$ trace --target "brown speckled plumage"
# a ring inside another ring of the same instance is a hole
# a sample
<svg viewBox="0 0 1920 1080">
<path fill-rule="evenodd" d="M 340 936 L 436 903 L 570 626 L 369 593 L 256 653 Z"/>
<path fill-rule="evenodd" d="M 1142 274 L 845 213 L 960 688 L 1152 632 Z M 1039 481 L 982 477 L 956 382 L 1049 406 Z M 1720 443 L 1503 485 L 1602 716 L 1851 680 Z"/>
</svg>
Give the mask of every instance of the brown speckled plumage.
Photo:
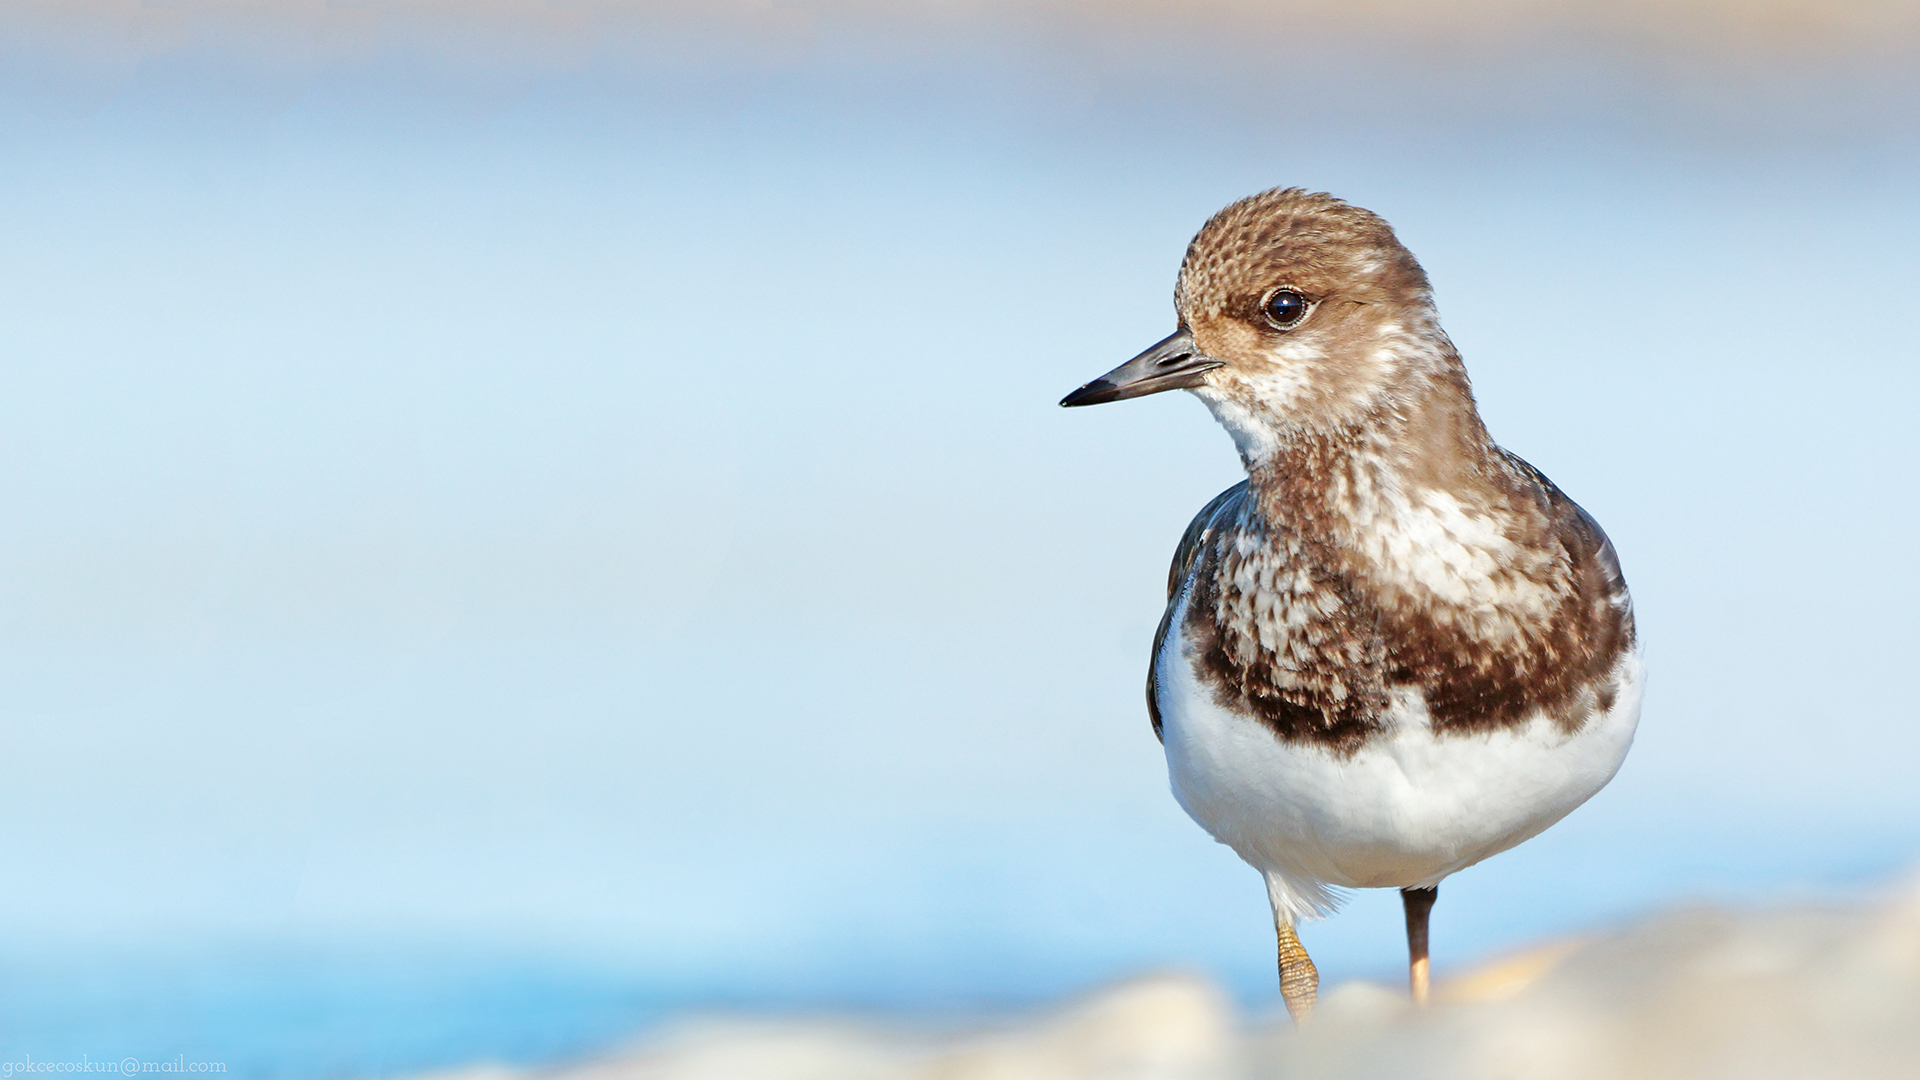
<svg viewBox="0 0 1920 1080">
<path fill-rule="evenodd" d="M 1467 734 L 1521 723 L 1543 713 L 1569 733 L 1612 704 L 1616 666 L 1635 639 L 1630 604 L 1613 550 L 1599 526 L 1538 471 L 1495 445 L 1479 421 L 1463 366 L 1433 313 L 1426 276 L 1382 219 L 1331 197 L 1290 190 L 1265 193 L 1222 210 L 1194 239 L 1184 263 L 1176 299 L 1199 347 L 1229 363 L 1197 391 L 1224 419 L 1257 429 L 1241 439 L 1250 479 L 1218 497 L 1192 522 L 1176 556 L 1155 661 L 1189 585 L 1185 628 L 1200 670 L 1222 704 L 1257 716 L 1284 740 L 1310 742 L 1350 754 L 1383 726 L 1390 701 L 1416 694 L 1438 733 Z M 1461 596 L 1433 587 L 1420 532 L 1455 520 L 1480 546 L 1463 543 Z M 1283 335 L 1258 316 L 1263 297 L 1282 285 L 1313 299 L 1315 324 Z M 1294 349 L 1284 376 L 1261 370 L 1281 346 Z M 1149 709 L 1159 731 L 1155 671 L 1149 675 Z"/>
<path fill-rule="evenodd" d="M 1441 327 L 1425 273 L 1381 218 L 1325 194 L 1273 190 L 1228 206 L 1203 227 L 1188 249 L 1175 295 L 1180 323 L 1174 333 L 1064 398 L 1063 406 L 1092 405 L 1182 388 L 1195 394 L 1234 438 L 1248 477 L 1210 502 L 1190 524 L 1176 551 L 1148 678 L 1148 706 L 1177 800 L 1194 820 L 1262 873 L 1275 916 L 1281 992 L 1296 1019 L 1313 1010 L 1318 977 L 1293 926 L 1334 909 L 1340 888 L 1400 888 L 1405 909 L 1411 997 L 1424 1005 L 1429 983 L 1429 917 L 1441 880 L 1540 833 L 1603 788 L 1624 760 L 1637 727 L 1644 677 L 1627 590 L 1613 548 L 1597 523 L 1536 469 L 1496 445 L 1480 420 L 1462 361 Z"/>
</svg>

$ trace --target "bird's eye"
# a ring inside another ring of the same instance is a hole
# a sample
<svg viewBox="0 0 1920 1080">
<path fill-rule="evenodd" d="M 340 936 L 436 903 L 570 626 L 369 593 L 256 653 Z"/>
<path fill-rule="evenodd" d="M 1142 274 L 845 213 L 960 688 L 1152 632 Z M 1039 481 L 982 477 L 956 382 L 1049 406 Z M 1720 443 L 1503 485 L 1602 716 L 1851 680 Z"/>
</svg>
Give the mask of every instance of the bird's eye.
<svg viewBox="0 0 1920 1080">
<path fill-rule="evenodd" d="M 1310 301 L 1300 293 L 1291 289 L 1282 288 L 1269 295 L 1264 302 L 1263 311 L 1269 321 L 1276 327 L 1283 330 L 1290 329 L 1299 324 L 1306 316 L 1311 306 Z"/>
</svg>

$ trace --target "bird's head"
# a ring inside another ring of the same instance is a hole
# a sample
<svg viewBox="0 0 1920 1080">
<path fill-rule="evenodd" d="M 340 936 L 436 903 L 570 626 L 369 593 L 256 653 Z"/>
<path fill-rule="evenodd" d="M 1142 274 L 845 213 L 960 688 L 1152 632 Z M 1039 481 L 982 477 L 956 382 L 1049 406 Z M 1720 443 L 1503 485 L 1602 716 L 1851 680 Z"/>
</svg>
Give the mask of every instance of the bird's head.
<svg viewBox="0 0 1920 1080">
<path fill-rule="evenodd" d="M 1289 435 L 1348 428 L 1383 410 L 1412 403 L 1411 389 L 1442 372 L 1458 371 L 1458 360 L 1439 326 L 1425 272 L 1381 217 L 1325 194 L 1288 189 L 1269 191 L 1231 204 L 1208 221 L 1189 245 L 1174 295 L 1180 326 L 1170 337 L 1062 399 L 1065 406 L 1094 404 L 1184 388 L 1200 397 L 1234 436 L 1249 463 L 1264 458 Z"/>
</svg>

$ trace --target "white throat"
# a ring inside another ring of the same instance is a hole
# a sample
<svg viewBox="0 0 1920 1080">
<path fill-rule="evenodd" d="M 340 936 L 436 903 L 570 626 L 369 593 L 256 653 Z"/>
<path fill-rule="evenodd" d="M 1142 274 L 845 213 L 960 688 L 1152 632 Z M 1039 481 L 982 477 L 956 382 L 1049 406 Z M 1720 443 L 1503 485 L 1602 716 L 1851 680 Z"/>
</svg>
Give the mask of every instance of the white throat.
<svg viewBox="0 0 1920 1080">
<path fill-rule="evenodd" d="M 1380 325 L 1369 341 L 1333 350 L 1323 335 L 1289 337 L 1265 352 L 1257 365 L 1238 365 L 1218 371 L 1207 383 L 1191 389 L 1233 439 L 1245 465 L 1250 469 L 1270 461 L 1284 444 L 1308 430 L 1344 428 L 1389 404 L 1391 388 L 1424 370 L 1436 370 L 1444 365 L 1444 352 L 1435 341 L 1445 341 L 1431 317 L 1412 328 L 1397 320 Z"/>
</svg>

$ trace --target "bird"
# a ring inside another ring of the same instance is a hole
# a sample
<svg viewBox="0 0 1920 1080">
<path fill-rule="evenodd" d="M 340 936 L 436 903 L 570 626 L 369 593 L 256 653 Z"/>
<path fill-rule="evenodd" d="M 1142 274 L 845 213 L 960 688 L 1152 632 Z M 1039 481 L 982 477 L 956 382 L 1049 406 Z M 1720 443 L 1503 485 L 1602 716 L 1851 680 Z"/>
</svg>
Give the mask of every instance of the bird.
<svg viewBox="0 0 1920 1080">
<path fill-rule="evenodd" d="M 1481 420 L 1461 356 L 1441 326 L 1427 273 L 1382 217 L 1325 193 L 1278 187 L 1230 204 L 1207 221 L 1188 245 L 1175 287 L 1176 331 L 1132 359 L 1066 395 L 1061 406 L 1086 406 L 1181 389 L 1196 395 L 1231 436 L 1247 476 L 1202 508 L 1178 543 L 1148 669 L 1147 708 L 1179 806 L 1262 875 L 1274 915 L 1281 996 L 1296 1023 L 1313 1013 L 1320 978 L 1297 933 L 1299 923 L 1331 915 L 1352 889 L 1398 888 L 1406 917 L 1409 996 L 1421 1007 L 1429 1000 L 1429 918 L 1443 879 L 1543 832 L 1603 788 L 1622 765 L 1638 725 L 1646 668 L 1618 555 L 1602 527 L 1540 471 L 1495 443 Z"/>
</svg>

